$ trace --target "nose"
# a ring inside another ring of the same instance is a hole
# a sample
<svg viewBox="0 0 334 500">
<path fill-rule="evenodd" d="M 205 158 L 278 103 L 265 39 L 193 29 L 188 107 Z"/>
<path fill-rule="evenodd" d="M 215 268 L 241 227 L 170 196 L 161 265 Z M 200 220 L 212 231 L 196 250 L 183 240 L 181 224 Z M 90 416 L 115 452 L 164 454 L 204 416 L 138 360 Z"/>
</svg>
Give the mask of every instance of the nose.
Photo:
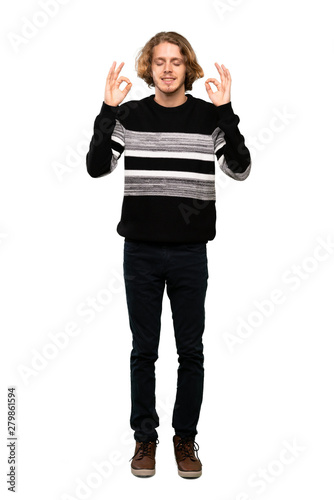
<svg viewBox="0 0 334 500">
<path fill-rule="evenodd" d="M 169 62 L 166 62 L 164 70 L 164 73 L 169 73 L 171 71 L 170 66 L 171 66 Z"/>
</svg>

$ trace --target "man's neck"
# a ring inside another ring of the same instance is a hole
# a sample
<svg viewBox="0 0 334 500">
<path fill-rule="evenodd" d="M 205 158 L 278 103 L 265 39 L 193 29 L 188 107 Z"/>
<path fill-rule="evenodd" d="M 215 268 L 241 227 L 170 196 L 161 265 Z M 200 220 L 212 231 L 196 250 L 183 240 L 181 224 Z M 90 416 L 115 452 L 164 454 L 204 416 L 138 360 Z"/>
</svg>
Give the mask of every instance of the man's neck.
<svg viewBox="0 0 334 500">
<path fill-rule="evenodd" d="M 180 92 L 169 94 L 161 92 L 160 90 L 156 88 L 154 100 L 160 105 L 167 107 L 174 107 L 179 106 L 183 104 L 187 101 L 187 97 L 184 92 L 184 89 L 180 89 Z"/>
</svg>

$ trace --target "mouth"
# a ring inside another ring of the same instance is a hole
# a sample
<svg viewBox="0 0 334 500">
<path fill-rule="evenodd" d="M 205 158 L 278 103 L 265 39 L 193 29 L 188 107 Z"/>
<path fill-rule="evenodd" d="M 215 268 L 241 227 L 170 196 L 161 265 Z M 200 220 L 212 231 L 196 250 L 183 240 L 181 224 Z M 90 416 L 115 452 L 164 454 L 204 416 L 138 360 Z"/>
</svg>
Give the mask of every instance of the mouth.
<svg viewBox="0 0 334 500">
<path fill-rule="evenodd" d="M 166 83 L 171 83 L 175 81 L 175 78 L 170 78 L 170 77 L 168 78 L 162 78 L 162 82 L 163 81 Z"/>
</svg>

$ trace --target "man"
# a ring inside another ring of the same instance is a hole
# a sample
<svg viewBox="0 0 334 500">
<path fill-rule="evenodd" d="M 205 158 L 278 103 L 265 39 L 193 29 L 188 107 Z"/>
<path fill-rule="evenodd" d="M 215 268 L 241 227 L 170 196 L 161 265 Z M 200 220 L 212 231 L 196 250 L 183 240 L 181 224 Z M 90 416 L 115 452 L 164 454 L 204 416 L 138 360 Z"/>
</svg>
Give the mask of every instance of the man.
<svg viewBox="0 0 334 500">
<path fill-rule="evenodd" d="M 250 153 L 238 128 L 239 118 L 232 110 L 230 99 L 231 77 L 228 68 L 215 62 L 221 80 L 210 78 L 206 80 L 205 85 L 211 103 L 185 93 L 192 89 L 193 82 L 204 75 L 191 46 L 184 37 L 174 32 L 161 32 L 151 38 L 137 56 L 136 64 L 137 74 L 150 86 L 155 88 L 155 94 L 142 99 L 121 104 L 133 85 L 130 80 L 120 74 L 124 64 L 112 64 L 106 82 L 104 101 L 101 110 L 94 123 L 94 133 L 87 156 L 87 171 L 93 177 L 100 177 L 113 171 L 124 151 L 124 194 L 121 217 L 117 230 L 124 239 L 124 275 L 130 327 L 132 332 L 131 371 L 131 412 L 130 421 L 136 443 L 130 471 L 136 476 L 149 477 L 155 474 L 155 453 L 158 440 L 157 428 L 160 422 L 155 407 L 155 362 L 158 357 L 162 300 L 165 286 L 170 300 L 179 366 L 178 371 L 177 390 L 172 422 L 175 433 L 173 441 L 179 476 L 187 478 L 200 477 L 203 467 L 197 455 L 198 446 L 195 440 L 203 393 L 204 365 L 202 337 L 204 329 L 204 305 L 208 277 L 206 243 L 215 237 L 215 159 L 226 174 L 237 180 L 244 180 L 249 174 L 251 166 Z M 211 89 L 210 82 L 216 87 L 216 92 Z M 122 81 L 127 85 L 121 91 Z"/>
</svg>

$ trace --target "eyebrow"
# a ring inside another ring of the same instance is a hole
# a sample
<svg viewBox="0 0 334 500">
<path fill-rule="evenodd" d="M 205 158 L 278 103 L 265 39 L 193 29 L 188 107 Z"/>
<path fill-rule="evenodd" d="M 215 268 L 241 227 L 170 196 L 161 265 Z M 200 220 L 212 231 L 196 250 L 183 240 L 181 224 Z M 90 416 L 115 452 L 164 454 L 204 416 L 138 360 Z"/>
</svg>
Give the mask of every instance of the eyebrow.
<svg viewBox="0 0 334 500">
<path fill-rule="evenodd" d="M 156 57 L 155 59 L 154 57 L 154 61 L 159 60 L 163 60 L 163 61 L 167 59 L 163 57 Z M 178 61 L 183 61 L 183 59 L 176 57 L 172 58 L 171 57 L 171 61 L 177 60 Z"/>
</svg>

